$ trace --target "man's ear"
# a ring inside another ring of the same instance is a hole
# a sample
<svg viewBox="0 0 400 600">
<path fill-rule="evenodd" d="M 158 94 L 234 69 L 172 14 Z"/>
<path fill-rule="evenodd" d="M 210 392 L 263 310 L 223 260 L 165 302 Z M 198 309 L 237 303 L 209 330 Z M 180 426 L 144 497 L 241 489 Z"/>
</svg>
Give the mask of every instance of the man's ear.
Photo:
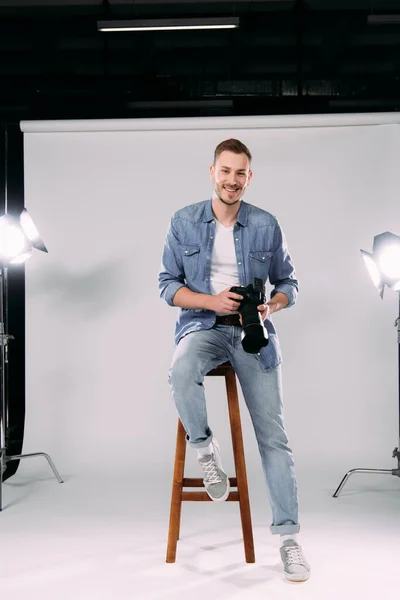
<svg viewBox="0 0 400 600">
<path fill-rule="evenodd" d="M 210 174 L 210 179 L 213 180 L 214 174 L 215 172 L 214 165 L 210 165 L 210 170 L 209 168 Z"/>
</svg>

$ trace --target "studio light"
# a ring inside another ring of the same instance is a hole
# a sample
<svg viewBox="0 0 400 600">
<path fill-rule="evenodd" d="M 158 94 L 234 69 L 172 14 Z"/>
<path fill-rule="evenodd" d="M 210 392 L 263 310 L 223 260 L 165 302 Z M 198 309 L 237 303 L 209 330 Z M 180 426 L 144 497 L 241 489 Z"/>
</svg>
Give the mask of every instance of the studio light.
<svg viewBox="0 0 400 600">
<path fill-rule="evenodd" d="M 216 29 L 233 29 L 239 27 L 239 18 L 235 17 L 224 17 L 220 18 L 195 18 L 159 19 L 137 20 L 123 20 L 97 21 L 97 30 L 101 32 L 118 32 L 149 31 L 193 30 Z"/>
<path fill-rule="evenodd" d="M 20 218 L 19 218 L 21 226 L 25 234 L 34 248 L 42 251 L 47 252 L 47 250 L 31 217 L 26 209 L 24 208 L 20 215 Z"/>
<path fill-rule="evenodd" d="M 332 497 L 337 497 L 350 476 L 356 473 L 388 474 L 400 477 L 400 236 L 394 234 L 390 232 L 384 232 L 374 237 L 372 253 L 361 250 L 364 261 L 373 283 L 382 299 L 385 286 L 398 293 L 398 315 L 395 321 L 395 326 L 397 330 L 398 356 L 398 383 L 399 445 L 395 447 L 392 453 L 392 458 L 397 459 L 397 468 L 391 469 L 372 469 L 358 468 L 348 471 L 344 477 Z"/>
<path fill-rule="evenodd" d="M 33 248 L 48 252 L 31 217 L 25 208 L 18 219 L 8 214 L 3 215 L 0 219 L 0 264 L 3 266 L 23 263 L 31 257 Z"/>
<path fill-rule="evenodd" d="M 7 215 L 0 217 L 0 263 L 11 263 L 21 255 L 29 251 L 29 243 L 23 231 L 14 220 Z"/>
<path fill-rule="evenodd" d="M 374 237 L 372 254 L 362 250 L 361 251 L 364 261 L 372 280 L 382 299 L 385 285 L 395 291 L 400 291 L 400 237 L 390 232 L 384 232 Z"/>
</svg>

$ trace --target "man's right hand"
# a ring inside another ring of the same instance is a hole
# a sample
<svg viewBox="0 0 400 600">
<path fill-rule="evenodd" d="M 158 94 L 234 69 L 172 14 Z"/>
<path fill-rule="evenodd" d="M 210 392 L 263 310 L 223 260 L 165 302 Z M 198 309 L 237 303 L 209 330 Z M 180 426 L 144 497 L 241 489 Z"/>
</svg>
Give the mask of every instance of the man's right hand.
<svg viewBox="0 0 400 600">
<path fill-rule="evenodd" d="M 243 298 L 241 295 L 231 292 L 230 293 L 230 288 L 227 288 L 215 296 L 210 296 L 209 304 L 208 309 L 216 312 L 217 313 L 233 313 L 237 312 L 240 303 Z"/>
</svg>

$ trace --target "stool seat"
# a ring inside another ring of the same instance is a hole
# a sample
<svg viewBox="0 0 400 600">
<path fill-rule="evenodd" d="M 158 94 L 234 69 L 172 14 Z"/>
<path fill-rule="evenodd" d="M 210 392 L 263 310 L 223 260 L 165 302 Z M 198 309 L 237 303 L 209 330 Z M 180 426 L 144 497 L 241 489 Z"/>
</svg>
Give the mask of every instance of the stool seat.
<svg viewBox="0 0 400 600">
<path fill-rule="evenodd" d="M 230 362 L 225 362 L 208 372 L 205 376 L 224 376 L 225 378 L 234 460 L 236 477 L 229 477 L 230 486 L 238 491 L 231 490 L 226 501 L 235 501 L 239 503 L 246 563 L 254 563 L 255 559 L 253 535 L 244 452 L 236 379 L 236 375 Z M 168 541 L 166 563 L 174 563 L 176 559 L 176 551 L 180 530 L 182 501 L 212 501 L 206 491 L 183 491 L 183 487 L 192 488 L 204 488 L 203 478 L 190 478 L 184 477 L 186 450 L 186 433 L 180 420 L 178 417 L 174 470 L 172 489 Z"/>
<path fill-rule="evenodd" d="M 229 369 L 233 371 L 233 368 L 230 362 L 226 362 L 219 365 L 207 373 L 207 376 L 216 376 L 221 375 L 225 376 Z"/>
</svg>

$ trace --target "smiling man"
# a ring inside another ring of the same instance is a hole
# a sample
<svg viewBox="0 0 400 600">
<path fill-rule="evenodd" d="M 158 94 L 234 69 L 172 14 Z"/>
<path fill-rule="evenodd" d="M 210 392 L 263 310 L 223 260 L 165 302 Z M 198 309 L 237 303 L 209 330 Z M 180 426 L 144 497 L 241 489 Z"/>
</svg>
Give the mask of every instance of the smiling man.
<svg viewBox="0 0 400 600">
<path fill-rule="evenodd" d="M 211 179 L 214 184 L 213 207 L 217 206 L 218 200 L 227 206 L 231 206 L 237 203 L 243 195 L 250 182 L 252 175 L 249 159 L 245 154 L 236 154 L 227 150 L 223 150 L 216 158 L 214 163 L 210 168 Z"/>
<path fill-rule="evenodd" d="M 281 542 L 280 551 L 285 576 L 292 581 L 304 581 L 310 577 L 310 569 L 298 540 L 298 495 L 293 456 L 284 426 L 281 378 L 281 353 L 277 333 L 270 317 L 275 312 L 293 305 L 297 298 L 298 285 L 292 260 L 281 228 L 276 218 L 268 212 L 243 201 L 243 196 L 252 179 L 251 154 L 248 148 L 236 138 L 221 141 L 215 150 L 213 163 L 210 167 L 210 177 L 213 184 L 212 198 L 180 209 L 172 217 L 165 241 L 159 278 L 160 296 L 171 306 L 180 307 L 175 330 L 175 349 L 169 374 L 172 395 L 189 445 L 196 449 L 198 462 L 203 471 L 206 491 L 213 501 L 225 501 L 229 494 L 229 480 L 222 466 L 219 446 L 208 423 L 203 383 L 206 374 L 220 364 L 230 361 L 238 377 L 255 432 L 272 509 L 271 533 L 280 535 Z M 255 277 L 261 279 L 265 287 L 268 278 L 273 287 L 269 302 L 256 306 L 268 334 L 268 344 L 257 353 L 246 352 L 241 344 L 242 320 L 238 310 L 242 296 L 229 290 L 234 286 L 245 287 L 253 283 Z"/>
</svg>

